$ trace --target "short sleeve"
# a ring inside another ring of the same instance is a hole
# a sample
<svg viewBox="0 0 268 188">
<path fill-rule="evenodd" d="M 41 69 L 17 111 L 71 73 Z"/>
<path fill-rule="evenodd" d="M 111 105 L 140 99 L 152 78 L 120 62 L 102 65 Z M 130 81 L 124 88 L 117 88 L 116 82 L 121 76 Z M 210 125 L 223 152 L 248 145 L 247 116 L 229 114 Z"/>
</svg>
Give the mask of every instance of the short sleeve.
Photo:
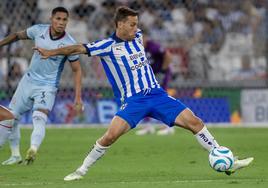
<svg viewBox="0 0 268 188">
<path fill-rule="evenodd" d="M 69 62 L 73 62 L 79 60 L 79 55 L 72 55 L 67 57 Z"/>
<path fill-rule="evenodd" d="M 88 56 L 105 56 L 109 55 L 109 52 L 110 54 L 112 47 L 112 43 L 113 45 L 114 41 L 110 39 L 103 39 L 105 40 L 101 40 L 86 44 L 84 44 L 85 49 L 86 48 Z"/>
<path fill-rule="evenodd" d="M 35 39 L 35 36 L 37 36 L 40 30 L 40 29 L 39 25 L 35 25 L 33 26 L 32 26 L 28 28 L 27 28 L 26 32 L 28 37 L 33 40 Z"/>
</svg>

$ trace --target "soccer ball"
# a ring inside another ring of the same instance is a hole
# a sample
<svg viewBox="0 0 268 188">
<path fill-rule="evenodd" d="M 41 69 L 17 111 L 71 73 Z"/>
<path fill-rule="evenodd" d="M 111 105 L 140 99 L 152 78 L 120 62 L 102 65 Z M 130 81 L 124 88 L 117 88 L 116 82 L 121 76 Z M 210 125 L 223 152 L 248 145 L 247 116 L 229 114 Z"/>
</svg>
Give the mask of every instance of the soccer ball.
<svg viewBox="0 0 268 188">
<path fill-rule="evenodd" d="M 211 152 L 209 154 L 209 163 L 211 167 L 212 168 L 217 171 L 219 172 L 223 172 L 228 170 L 232 167 L 234 163 L 234 159 L 232 151 L 226 147 L 222 146 L 212 149 Z"/>
</svg>

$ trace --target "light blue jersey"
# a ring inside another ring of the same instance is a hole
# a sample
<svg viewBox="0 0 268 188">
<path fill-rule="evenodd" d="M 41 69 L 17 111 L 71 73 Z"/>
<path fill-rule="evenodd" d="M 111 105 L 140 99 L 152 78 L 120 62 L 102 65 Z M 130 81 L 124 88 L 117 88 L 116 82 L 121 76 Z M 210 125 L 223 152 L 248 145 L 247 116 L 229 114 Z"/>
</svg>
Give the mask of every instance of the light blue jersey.
<svg viewBox="0 0 268 188">
<path fill-rule="evenodd" d="M 22 78 L 13 96 L 9 107 L 18 120 L 24 112 L 33 109 L 33 111 L 39 109 L 43 109 L 51 111 L 54 104 L 60 78 L 64 65 L 67 60 L 71 62 L 77 61 L 80 56 L 76 55 L 65 57 L 67 56 L 58 56 L 52 57 L 48 59 L 42 59 L 39 53 L 35 51 L 32 57 L 30 65 L 26 73 Z M 31 39 L 35 41 L 35 46 L 50 49 L 54 49 L 65 46 L 75 44 L 75 42 L 69 34 L 65 33 L 61 36 L 55 39 L 53 39 L 50 33 L 50 25 L 34 25 L 26 30 L 27 36 Z"/>
<path fill-rule="evenodd" d="M 51 57 L 47 59 L 41 59 L 39 52 L 35 51 L 32 57 L 30 65 L 28 70 L 26 73 L 36 84 L 41 85 L 48 85 L 58 87 L 59 81 L 64 67 L 64 63 L 68 60 L 69 62 L 73 62 L 79 59 L 79 55 L 66 56 L 60 55 Z M 27 29 L 27 34 L 28 38 L 34 40 L 36 46 L 47 49 L 55 49 L 66 46 L 76 44 L 75 40 L 67 33 L 64 32 L 63 35 L 57 38 L 52 38 L 50 31 L 50 25 L 38 24 L 40 25 L 35 25 Z"/>
<path fill-rule="evenodd" d="M 131 41 L 124 41 L 120 39 L 114 34 L 110 38 L 83 45 L 86 47 L 89 56 L 100 56 L 101 60 L 103 66 L 109 81 L 111 83 L 114 93 L 115 97 L 123 102 L 127 98 L 132 96 L 142 91 L 149 90 L 153 88 L 161 88 L 155 77 L 149 61 L 146 57 L 143 45 L 142 35 L 141 31 L 137 31 L 135 38 Z"/>
</svg>

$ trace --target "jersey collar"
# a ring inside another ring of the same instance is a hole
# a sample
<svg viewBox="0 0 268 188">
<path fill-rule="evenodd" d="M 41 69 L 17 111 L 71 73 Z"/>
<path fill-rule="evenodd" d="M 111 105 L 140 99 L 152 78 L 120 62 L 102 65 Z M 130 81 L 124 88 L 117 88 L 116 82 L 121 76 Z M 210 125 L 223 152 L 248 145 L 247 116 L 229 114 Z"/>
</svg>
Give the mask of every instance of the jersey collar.
<svg viewBox="0 0 268 188">
<path fill-rule="evenodd" d="M 116 32 L 115 32 L 111 35 L 111 39 L 112 37 L 117 43 L 122 42 L 123 42 L 125 41 L 116 36 Z"/>
<path fill-rule="evenodd" d="M 58 40 L 64 37 L 66 32 L 65 31 L 59 36 L 55 38 L 54 39 L 51 33 L 51 25 L 49 28 L 49 35 L 51 40 Z"/>
</svg>

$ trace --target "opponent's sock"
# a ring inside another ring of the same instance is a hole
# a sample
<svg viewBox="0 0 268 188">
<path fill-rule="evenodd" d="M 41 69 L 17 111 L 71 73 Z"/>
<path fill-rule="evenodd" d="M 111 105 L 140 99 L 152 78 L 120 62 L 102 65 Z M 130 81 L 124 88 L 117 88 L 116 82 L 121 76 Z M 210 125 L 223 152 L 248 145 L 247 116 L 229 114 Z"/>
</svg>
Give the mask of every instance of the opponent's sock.
<svg viewBox="0 0 268 188">
<path fill-rule="evenodd" d="M 11 120 L 6 120 L 0 121 L 0 148 L 4 145 L 8 138 L 11 133 L 11 129 L 12 129 L 14 123 L 14 119 L 9 119 Z"/>
<path fill-rule="evenodd" d="M 101 146 L 97 141 L 96 143 L 85 159 L 84 158 L 83 164 L 76 170 L 82 173 L 82 175 L 85 175 L 87 172 L 89 168 L 90 167 L 99 159 L 104 155 L 106 151 L 109 147 L 107 147 Z"/>
<path fill-rule="evenodd" d="M 14 122 L 14 126 L 12 128 L 11 133 L 9 137 L 9 141 L 11 152 L 11 156 L 21 156 L 20 153 L 20 137 L 21 137 L 20 133 L 20 129 L 18 124 L 18 120 L 15 120 Z"/>
<path fill-rule="evenodd" d="M 219 147 L 219 144 L 217 142 L 207 129 L 205 125 L 195 136 L 198 141 L 201 145 L 202 147 L 209 151 L 211 151 L 213 148 L 218 147 Z"/>
<path fill-rule="evenodd" d="M 33 131 L 31 135 L 31 148 L 36 151 L 37 151 L 41 144 L 45 136 L 45 127 L 47 120 L 47 115 L 44 113 L 40 111 L 34 111 L 33 114 Z"/>
</svg>

